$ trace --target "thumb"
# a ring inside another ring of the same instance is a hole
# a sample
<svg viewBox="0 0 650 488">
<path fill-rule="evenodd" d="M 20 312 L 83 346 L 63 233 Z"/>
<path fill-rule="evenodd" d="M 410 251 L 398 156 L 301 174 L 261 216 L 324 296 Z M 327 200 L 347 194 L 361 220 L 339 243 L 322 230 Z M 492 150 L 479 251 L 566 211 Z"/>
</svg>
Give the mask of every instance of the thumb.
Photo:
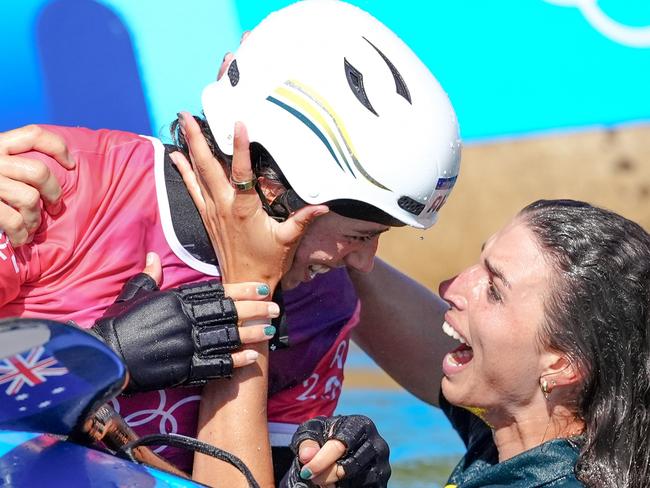
<svg viewBox="0 0 650 488">
<path fill-rule="evenodd" d="M 158 289 L 158 285 L 162 278 L 162 271 L 160 259 L 156 253 L 150 252 L 146 256 L 146 263 L 142 272 L 131 277 L 124 285 L 119 295 L 116 300 L 116 304 L 132 300 L 149 293 Z"/>
<path fill-rule="evenodd" d="M 160 285 L 162 278 L 162 268 L 159 256 L 153 252 L 149 252 L 146 256 L 146 261 L 145 266 L 142 272 L 148 275 L 155 281 L 157 285 Z"/>
<path fill-rule="evenodd" d="M 286 221 L 279 225 L 277 233 L 278 239 L 281 244 L 292 244 L 299 240 L 306 231 L 315 218 L 323 215 L 329 212 L 329 208 L 324 205 L 317 205 L 315 206 L 309 205 L 297 211 L 289 217 Z"/>
<path fill-rule="evenodd" d="M 321 446 L 315 441 L 310 439 L 307 439 L 300 444 L 298 457 L 301 464 L 309 463 L 318 452 Z"/>
</svg>

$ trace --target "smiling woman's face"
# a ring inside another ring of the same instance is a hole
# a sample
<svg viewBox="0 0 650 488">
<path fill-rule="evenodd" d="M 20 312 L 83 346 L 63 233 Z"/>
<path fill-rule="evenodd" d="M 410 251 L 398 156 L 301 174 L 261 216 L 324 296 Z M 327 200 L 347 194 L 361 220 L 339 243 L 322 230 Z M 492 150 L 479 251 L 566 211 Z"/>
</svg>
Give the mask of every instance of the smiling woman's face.
<svg viewBox="0 0 650 488">
<path fill-rule="evenodd" d="M 287 290 L 295 287 L 301 283 L 309 282 L 318 274 L 326 273 L 333 268 L 345 266 L 354 270 L 367 273 L 372 270 L 380 235 L 391 228 L 385 225 L 346 217 L 330 212 L 320 217 L 317 217 L 307 230 L 298 247 L 291 267 L 282 280 L 283 289 Z"/>
<path fill-rule="evenodd" d="M 532 233 L 522 221 L 516 218 L 512 222 L 488 240 L 483 247 L 478 263 L 440 285 L 440 294 L 451 306 L 445 317 L 444 329 L 449 335 L 462 338 L 467 344 L 446 355 L 443 361 L 443 393 L 449 402 L 456 405 L 486 409 L 490 414 L 491 421 L 511 418 L 520 409 L 530 404 L 539 392 L 539 379 L 549 354 L 540 346 L 539 329 L 544 319 L 544 301 L 549 292 L 551 268 L 545 259 Z"/>
</svg>

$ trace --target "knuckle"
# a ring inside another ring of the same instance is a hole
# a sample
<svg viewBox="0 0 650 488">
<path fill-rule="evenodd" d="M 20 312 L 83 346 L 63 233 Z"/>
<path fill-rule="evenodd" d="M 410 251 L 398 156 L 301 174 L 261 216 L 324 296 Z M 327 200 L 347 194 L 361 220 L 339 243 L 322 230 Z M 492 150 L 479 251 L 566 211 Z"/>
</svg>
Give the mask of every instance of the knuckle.
<svg viewBox="0 0 650 488">
<path fill-rule="evenodd" d="M 22 196 L 21 201 L 26 208 L 32 209 L 38 207 L 40 200 L 40 196 L 39 192 L 35 189 L 31 187 L 27 187 L 23 192 Z"/>
<path fill-rule="evenodd" d="M 53 202 L 57 202 L 61 197 L 62 191 L 61 187 L 57 185 L 57 186 L 50 191 L 50 195 L 52 203 Z"/>
<path fill-rule="evenodd" d="M 22 130 L 28 138 L 36 139 L 40 137 L 43 133 L 43 129 L 39 126 L 35 124 L 30 124 L 23 127 Z"/>
<path fill-rule="evenodd" d="M 347 446 L 342 440 L 336 439 L 336 441 L 333 446 L 334 450 L 337 455 L 341 456 L 347 452 Z"/>
<path fill-rule="evenodd" d="M 24 220 L 27 233 L 32 233 L 37 230 L 41 223 L 41 220 L 40 213 L 37 213 L 33 218 L 29 219 L 29 221 L 25 218 Z"/>
<path fill-rule="evenodd" d="M 50 169 L 44 164 L 38 161 L 32 161 L 30 165 L 30 172 L 34 183 L 38 185 L 42 185 L 46 183 L 50 176 Z"/>
<path fill-rule="evenodd" d="M 23 245 L 27 243 L 29 234 L 24 228 L 10 233 L 8 230 L 9 238 L 13 246 L 18 247 Z"/>
<path fill-rule="evenodd" d="M 2 225 L 8 233 L 17 234 L 22 231 L 27 232 L 25 227 L 25 223 L 22 216 L 17 212 L 12 212 L 4 217 L 4 222 L 3 220 Z"/>
</svg>

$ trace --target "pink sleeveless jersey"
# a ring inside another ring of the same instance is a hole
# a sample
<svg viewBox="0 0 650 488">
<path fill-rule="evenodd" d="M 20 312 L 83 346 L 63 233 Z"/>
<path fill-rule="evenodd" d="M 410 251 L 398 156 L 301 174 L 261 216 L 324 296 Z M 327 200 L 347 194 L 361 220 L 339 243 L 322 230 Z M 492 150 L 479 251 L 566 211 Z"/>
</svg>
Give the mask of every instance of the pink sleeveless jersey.
<svg viewBox="0 0 650 488">
<path fill-rule="evenodd" d="M 14 250 L 0 231 L 0 317 L 45 317 L 62 321 L 70 320 L 88 329 L 115 299 L 126 281 L 144 267 L 146 252 L 153 251 L 160 256 L 163 268 L 162 289 L 219 275 L 217 269 L 194 258 L 178 242 L 172 228 L 165 188 L 162 159 L 164 149 L 160 141 L 117 131 L 95 131 L 79 128 L 46 127 L 64 138 L 77 165 L 74 170 L 66 171 L 48 157 L 35 153 L 26 154 L 47 163 L 61 184 L 65 210 L 53 218 L 42 211 L 43 223 L 30 244 Z M 353 314 L 357 299 L 353 296 L 344 309 L 339 302 L 336 318 L 324 316 L 318 324 L 297 320 L 300 329 L 310 331 L 299 338 L 296 353 L 322 335 L 320 330 L 326 328 L 331 338 L 316 348 L 317 355 L 302 368 L 306 371 L 294 373 L 290 382 L 280 381 L 283 386 L 269 400 L 270 434 L 278 434 L 276 444 L 285 445 L 296 425 L 316 414 L 331 415 L 337 403 L 349 332 L 358 320 L 358 312 Z M 174 432 L 195 436 L 200 388 L 176 388 L 118 398 L 113 405 L 139 434 Z M 158 448 L 159 452 L 183 469 L 191 468 L 191 455 L 172 448 Z M 303 306 L 298 301 L 315 295 L 309 290 L 292 304 L 290 292 L 287 303 L 289 317 Z M 345 288 L 332 271 L 331 289 L 339 292 Z M 329 386 L 313 380 L 317 376 L 325 381 L 331 378 Z M 289 366 L 280 359 L 276 362 L 286 370 Z M 275 376 L 281 379 L 287 375 L 280 371 Z"/>
</svg>

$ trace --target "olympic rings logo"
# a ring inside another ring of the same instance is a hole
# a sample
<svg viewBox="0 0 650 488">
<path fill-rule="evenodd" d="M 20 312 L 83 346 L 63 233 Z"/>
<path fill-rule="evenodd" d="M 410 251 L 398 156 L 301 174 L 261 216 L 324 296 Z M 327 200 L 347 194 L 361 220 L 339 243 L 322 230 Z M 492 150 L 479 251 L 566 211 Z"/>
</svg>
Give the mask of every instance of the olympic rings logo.
<svg viewBox="0 0 650 488">
<path fill-rule="evenodd" d="M 578 8 L 589 23 L 593 27 L 604 36 L 618 43 L 632 47 L 639 48 L 650 47 L 650 26 L 639 27 L 635 27 L 623 24 L 615 20 L 602 9 L 598 4 L 598 0 L 542 0 L 547 3 L 561 6 Z"/>
<path fill-rule="evenodd" d="M 178 433 L 178 424 L 177 419 L 173 416 L 175 411 L 187 403 L 200 400 L 200 395 L 194 395 L 183 398 L 166 409 L 167 397 L 165 390 L 158 390 L 159 402 L 156 408 L 145 409 L 136 411 L 123 418 L 131 428 L 137 427 L 152 422 L 160 416 L 159 427 L 160 434 Z M 120 414 L 120 407 L 119 403 L 116 399 L 112 399 L 111 403 L 116 412 Z M 160 446 L 153 451 L 160 454 L 167 446 Z"/>
</svg>

